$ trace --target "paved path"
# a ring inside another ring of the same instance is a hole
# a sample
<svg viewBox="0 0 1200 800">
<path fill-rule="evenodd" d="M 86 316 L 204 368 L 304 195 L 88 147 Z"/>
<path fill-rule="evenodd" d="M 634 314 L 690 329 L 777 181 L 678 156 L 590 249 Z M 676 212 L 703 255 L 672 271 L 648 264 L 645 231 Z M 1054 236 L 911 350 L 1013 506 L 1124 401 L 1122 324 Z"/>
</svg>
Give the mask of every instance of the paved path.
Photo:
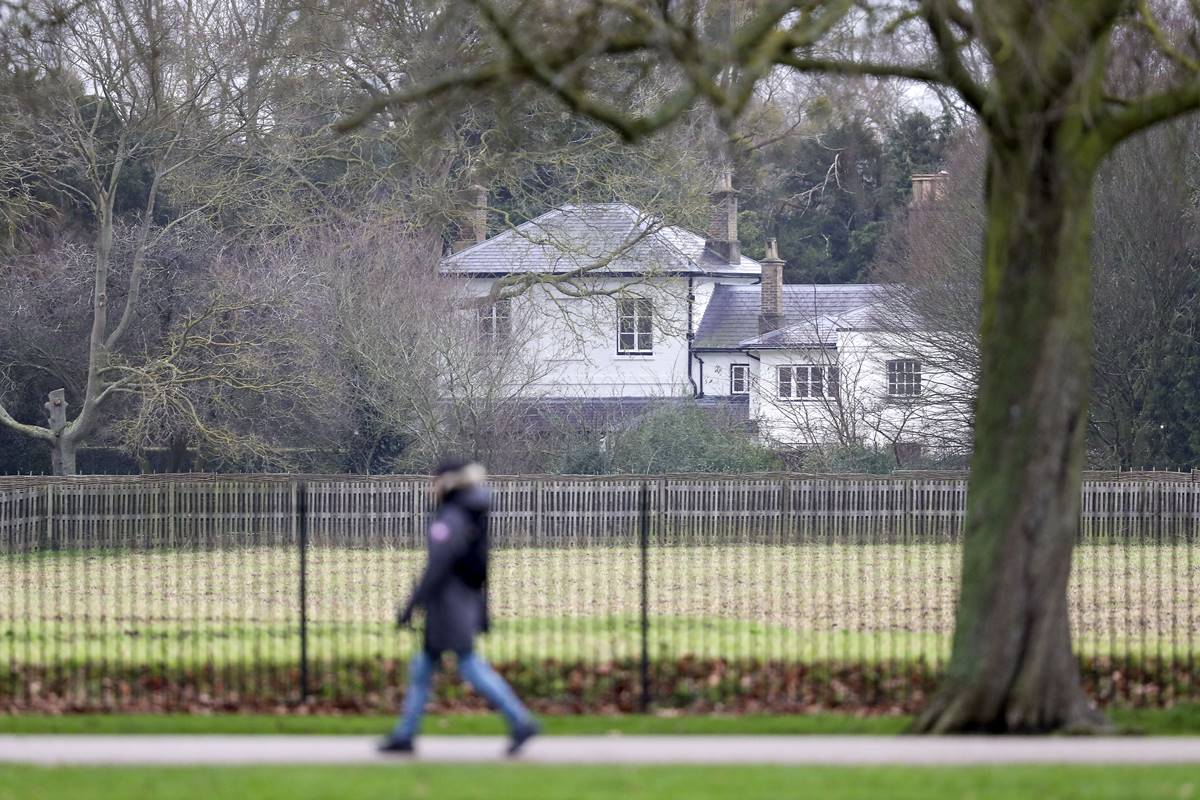
<svg viewBox="0 0 1200 800">
<path fill-rule="evenodd" d="M 1021 764 L 1141 764 L 1200 763 L 1200 738 L 1041 738 L 810 736 L 548 736 L 533 741 L 519 758 L 523 762 L 569 764 L 760 764 L 839 765 L 899 764 L 916 765 Z M 355 736 L 189 735 L 127 736 L 116 735 L 1 735 L 0 761 L 45 764 L 135 764 L 139 765 L 236 764 L 337 764 L 406 763 L 410 759 L 381 756 L 374 751 L 375 739 Z M 502 759 L 504 741 L 498 737 L 428 737 L 418 741 L 418 760 L 430 762 L 487 762 Z"/>
</svg>

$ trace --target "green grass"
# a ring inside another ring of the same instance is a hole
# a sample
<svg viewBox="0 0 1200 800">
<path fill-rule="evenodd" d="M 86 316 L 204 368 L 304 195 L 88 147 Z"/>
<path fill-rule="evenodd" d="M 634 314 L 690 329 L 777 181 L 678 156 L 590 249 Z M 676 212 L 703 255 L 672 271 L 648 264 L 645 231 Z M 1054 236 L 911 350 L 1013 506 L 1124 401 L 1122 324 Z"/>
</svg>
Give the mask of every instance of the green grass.
<svg viewBox="0 0 1200 800">
<path fill-rule="evenodd" d="M 249 664 L 287 668 L 298 663 L 299 625 L 218 623 L 124 623 L 101 621 L 38 621 L 7 627 L 0 621 L 0 672 L 12 654 L 20 664 L 74 666 L 95 665 L 188 668 L 206 665 Z M 649 618 L 653 660 L 671 661 L 682 655 L 709 658 L 773 660 L 806 663 L 837 661 L 867 664 L 918 659 L 944 659 L 949 654 L 949 635 L 940 632 L 914 631 L 795 630 L 782 625 L 715 617 L 653 616 Z M 494 662 L 553 660 L 594 663 L 636 659 L 640 652 L 640 618 L 628 615 L 599 617 L 537 617 L 497 621 L 481 643 L 481 651 Z M 313 623 L 308 628 L 309 653 L 314 662 L 371 662 L 390 658 L 407 659 L 420 641 L 409 632 L 397 632 L 391 623 L 371 620 L 353 624 Z"/>
<path fill-rule="evenodd" d="M 114 715 L 92 714 L 56 716 L 28 715 L 0 715 L 0 733 L 181 734 L 378 734 L 388 729 L 395 718 L 381 715 L 325 716 L 217 715 Z M 620 734 L 726 735 L 847 734 L 889 735 L 904 732 L 910 719 L 903 716 L 859 716 L 831 713 L 796 715 L 699 715 L 677 716 L 635 715 L 612 716 L 592 715 L 543 717 L 547 735 Z M 1123 732 L 1151 735 L 1200 735 L 1200 705 L 1183 705 L 1170 709 L 1117 709 L 1109 716 Z M 496 715 L 476 714 L 433 715 L 427 719 L 426 733 L 442 735 L 499 735 L 505 730 Z"/>
<path fill-rule="evenodd" d="M 0 733 L 181 734 L 378 734 L 388 730 L 396 718 L 382 715 L 334 716 L 206 715 L 95 715 L 40 716 L 34 715 L 0 716 Z M 547 735 L 654 734 L 767 735 L 790 734 L 893 734 L 902 732 L 909 721 L 904 717 L 859 717 L 831 713 L 811 715 L 679 716 L 631 715 L 550 716 L 542 718 Z M 505 729 L 499 717 L 489 714 L 452 714 L 427 717 L 425 733 L 441 735 L 501 735 Z"/>
<path fill-rule="evenodd" d="M 936 659 L 945 655 L 953 624 L 960 555 L 956 545 L 922 543 L 853 545 L 804 543 L 786 547 L 776 545 L 657 548 L 649 558 L 652 657 L 757 658 L 807 662 Z M 74 552 L 0 557 L 0 665 L 63 663 L 188 666 L 198 664 L 294 664 L 299 649 L 296 557 L 289 548 L 258 548 L 204 551 Z M 640 554 L 633 547 L 502 550 L 493 558 L 491 600 L 496 631 L 483 648 L 494 661 L 555 659 L 600 662 L 637 656 L 639 642 Z M 1177 655 L 1200 650 L 1200 552 L 1187 544 L 1156 546 L 1083 545 L 1076 549 L 1070 598 L 1077 650 L 1083 655 Z M 406 656 L 413 638 L 390 627 L 395 608 L 422 565 L 423 555 L 414 551 L 317 547 L 309 555 L 310 650 L 318 660 L 333 654 L 342 661 Z"/>
<path fill-rule="evenodd" d="M 582 800 L 617 798 L 624 800 L 738 798 L 788 798 L 920 800 L 975 798 L 990 800 L 1112 800 L 1130 798 L 1149 800 L 1186 800 L 1197 797 L 1200 776 L 1194 766 L 1141 768 L 1135 767 L 814 768 L 750 767 L 545 767 L 526 765 L 444 767 L 418 764 L 401 767 L 244 767 L 220 769 L 182 768 L 66 768 L 0 767 L 0 800 L 124 800 L 129 797 L 162 800 L 202 800 L 243 797 L 258 800 L 307 800 L 311 798 L 435 798 L 439 800 L 539 800 L 543 798 Z"/>
<path fill-rule="evenodd" d="M 11 663 L 31 665 L 193 668 L 198 666 L 255 664 L 267 667 L 289 667 L 298 663 L 299 625 L 219 623 L 161 623 L 105 621 L 37 621 L 12 625 L 0 620 L 0 673 Z M 911 662 L 922 658 L 936 664 L 948 658 L 951 638 L 948 632 L 888 630 L 796 630 L 782 625 L 715 617 L 650 616 L 651 659 L 670 661 L 682 656 L 737 660 L 752 659 L 812 664 L 836 662 L 860 664 Z M 589 663 L 632 660 L 640 653 L 640 620 L 633 616 L 543 617 L 496 621 L 490 634 L 481 639 L 481 651 L 494 662 L 554 660 Z M 397 632 L 390 622 L 364 621 L 357 623 L 312 623 L 308 630 L 309 653 L 314 662 L 367 662 L 392 658 L 408 660 L 419 641 L 410 632 Z M 1076 650 L 1083 656 L 1183 658 L 1200 650 L 1200 639 L 1144 637 L 1077 641 Z"/>
</svg>

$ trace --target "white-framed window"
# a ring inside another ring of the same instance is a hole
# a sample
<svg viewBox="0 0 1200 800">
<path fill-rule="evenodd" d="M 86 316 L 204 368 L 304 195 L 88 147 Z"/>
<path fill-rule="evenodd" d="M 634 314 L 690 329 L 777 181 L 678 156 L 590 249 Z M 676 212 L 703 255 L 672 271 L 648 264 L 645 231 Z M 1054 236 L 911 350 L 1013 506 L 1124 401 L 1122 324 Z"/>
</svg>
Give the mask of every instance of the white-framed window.
<svg viewBox="0 0 1200 800">
<path fill-rule="evenodd" d="M 498 345 L 507 341 L 511 334 L 511 301 L 507 299 L 501 299 L 495 303 L 478 309 L 479 332 L 482 340 L 492 345 Z"/>
<path fill-rule="evenodd" d="M 651 355 L 653 351 L 653 303 L 646 299 L 618 299 L 617 353 L 625 355 Z"/>
<path fill-rule="evenodd" d="M 889 360 L 886 365 L 887 373 L 887 391 L 889 397 L 912 397 L 922 395 L 922 377 L 921 362 L 911 359 Z"/>
<path fill-rule="evenodd" d="M 730 365 L 730 391 L 731 395 L 748 395 L 750 386 L 750 365 L 747 363 L 735 363 Z"/>
<path fill-rule="evenodd" d="M 831 397 L 836 394 L 836 382 L 835 367 L 828 365 L 787 365 L 777 367 L 777 395 L 780 400 L 799 400 Z"/>
</svg>

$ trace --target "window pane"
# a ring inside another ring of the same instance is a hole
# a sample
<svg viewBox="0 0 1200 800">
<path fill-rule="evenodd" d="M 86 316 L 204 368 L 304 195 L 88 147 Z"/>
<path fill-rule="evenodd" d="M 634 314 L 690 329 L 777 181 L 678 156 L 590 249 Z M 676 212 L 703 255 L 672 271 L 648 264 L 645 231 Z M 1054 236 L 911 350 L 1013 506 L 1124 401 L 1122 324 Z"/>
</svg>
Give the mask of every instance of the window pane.
<svg viewBox="0 0 1200 800">
<path fill-rule="evenodd" d="M 789 367 L 778 367 L 778 396 L 781 398 L 790 398 L 792 395 L 791 387 L 792 369 Z"/>
<path fill-rule="evenodd" d="M 731 394 L 743 394 L 748 393 L 748 365 L 735 364 L 731 366 Z"/>
<path fill-rule="evenodd" d="M 647 354 L 652 351 L 653 339 L 652 306 L 649 301 L 638 299 L 617 300 L 618 320 L 618 352 L 640 353 Z"/>
<path fill-rule="evenodd" d="M 900 359 L 887 362 L 887 380 L 888 394 L 896 396 L 918 396 L 921 391 L 921 365 L 919 361 L 908 359 Z"/>
</svg>

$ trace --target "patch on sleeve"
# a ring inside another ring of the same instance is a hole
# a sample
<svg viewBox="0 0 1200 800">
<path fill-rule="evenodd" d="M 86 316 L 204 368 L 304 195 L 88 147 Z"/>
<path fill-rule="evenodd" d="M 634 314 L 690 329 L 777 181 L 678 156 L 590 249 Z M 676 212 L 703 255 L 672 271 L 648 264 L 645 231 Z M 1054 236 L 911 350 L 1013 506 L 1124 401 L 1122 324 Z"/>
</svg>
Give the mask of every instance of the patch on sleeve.
<svg viewBox="0 0 1200 800">
<path fill-rule="evenodd" d="M 447 540 L 451 534 L 451 529 L 446 523 L 439 521 L 433 523 L 429 530 L 429 535 L 433 541 L 440 542 Z"/>
</svg>

